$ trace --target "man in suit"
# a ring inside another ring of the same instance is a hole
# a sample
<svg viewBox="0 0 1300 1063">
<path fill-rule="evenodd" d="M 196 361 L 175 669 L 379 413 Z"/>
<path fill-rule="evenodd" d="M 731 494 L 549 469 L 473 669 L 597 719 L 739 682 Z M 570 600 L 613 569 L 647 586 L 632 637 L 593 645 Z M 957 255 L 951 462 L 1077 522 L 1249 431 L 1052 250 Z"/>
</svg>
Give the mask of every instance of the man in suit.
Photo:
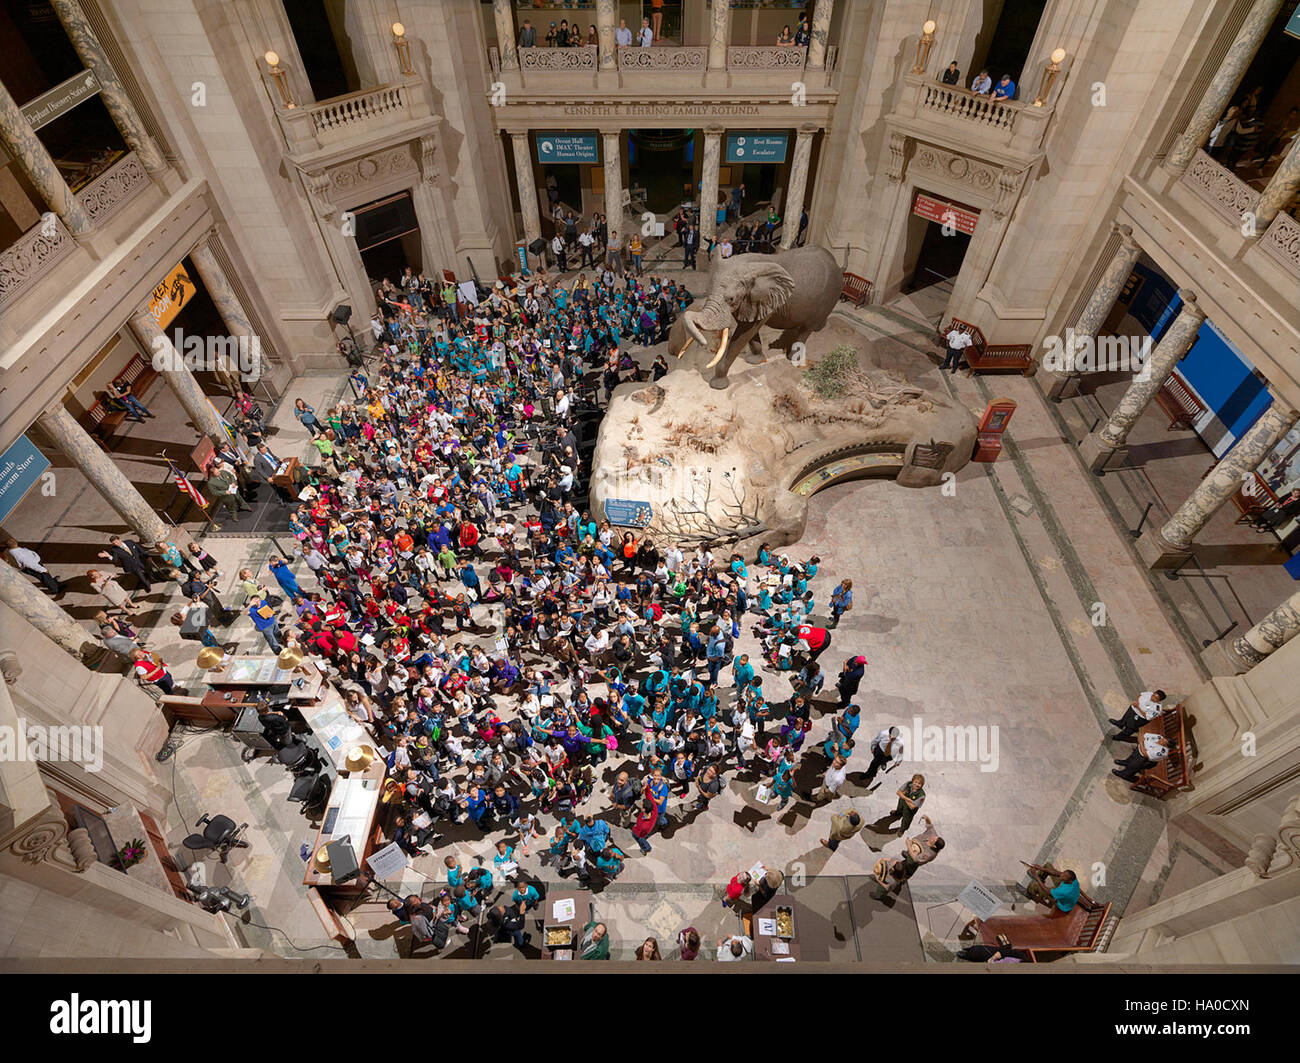
<svg viewBox="0 0 1300 1063">
<path fill-rule="evenodd" d="M 238 450 L 227 440 L 208 437 L 214 448 L 214 456 L 219 460 L 229 466 L 238 480 L 240 493 L 247 498 L 255 498 L 256 485 L 248 475 L 247 465 Z"/>
<path fill-rule="evenodd" d="M 244 498 L 238 493 L 237 479 L 233 470 L 223 462 L 215 461 L 206 483 L 207 491 L 211 501 L 215 515 L 216 511 L 224 508 L 230 511 L 233 516 L 237 518 L 239 511 L 252 509 Z M 219 530 L 221 525 L 214 525 L 214 530 Z"/>
<path fill-rule="evenodd" d="M 683 268 L 697 269 L 696 258 L 699 247 L 699 234 L 694 225 L 690 223 L 683 238 L 684 256 Z"/>
<path fill-rule="evenodd" d="M 151 592 L 153 579 L 158 578 L 154 571 L 147 550 L 137 541 L 124 541 L 120 536 L 112 536 L 109 550 L 99 552 L 98 557 L 111 561 L 127 572 L 135 576 L 140 589 L 147 594 Z"/>
<path fill-rule="evenodd" d="M 280 459 L 269 451 L 265 443 L 259 445 L 253 459 L 253 470 L 263 481 L 270 483 L 280 502 L 281 506 L 289 505 L 294 502 L 294 495 L 285 487 L 271 482 L 280 465 Z"/>
</svg>

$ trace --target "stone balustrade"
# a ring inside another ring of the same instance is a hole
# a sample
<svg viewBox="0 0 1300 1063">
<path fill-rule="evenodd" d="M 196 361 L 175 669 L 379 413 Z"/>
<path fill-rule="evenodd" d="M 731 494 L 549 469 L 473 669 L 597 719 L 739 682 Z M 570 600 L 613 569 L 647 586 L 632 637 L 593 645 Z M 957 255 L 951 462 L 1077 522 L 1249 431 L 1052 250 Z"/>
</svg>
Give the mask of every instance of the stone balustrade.
<svg viewBox="0 0 1300 1063">
<path fill-rule="evenodd" d="M 1014 101 L 993 101 L 986 95 L 979 95 L 958 87 L 929 82 L 924 84 L 920 104 L 920 110 L 954 118 L 972 125 L 1014 132 L 1017 119 L 1024 106 Z"/>
<path fill-rule="evenodd" d="M 738 71 L 753 72 L 787 71 L 800 72 L 804 69 L 806 57 L 805 49 L 798 47 L 788 47 L 766 46 L 748 47 L 732 46 L 727 49 L 727 70 L 734 72 Z"/>
<path fill-rule="evenodd" d="M 1261 250 L 1300 281 L 1300 222 L 1287 214 L 1278 214 L 1265 232 L 1260 242 Z"/>
<path fill-rule="evenodd" d="M 708 47 L 655 47 L 645 48 L 629 46 L 618 48 L 618 68 L 624 72 L 655 71 L 695 71 L 702 72 L 707 69 Z"/>
<path fill-rule="evenodd" d="M 99 226 L 149 186 L 149 177 L 144 167 L 134 153 L 129 153 L 83 188 L 78 195 L 93 223 Z"/>
<path fill-rule="evenodd" d="M 1218 214 L 1238 227 L 1242 225 L 1244 215 L 1254 212 L 1258 204 L 1260 194 L 1239 178 L 1230 170 L 1218 163 L 1202 150 L 1198 150 L 1180 181 Z"/>
<path fill-rule="evenodd" d="M 312 131 L 318 139 L 323 140 L 336 136 L 346 136 L 360 127 L 374 123 L 401 120 L 409 109 L 409 102 L 404 84 L 395 84 L 351 94 L 305 108 L 311 121 Z"/>
<path fill-rule="evenodd" d="M 288 142 L 291 155 L 301 158 L 327 149 L 332 150 L 345 146 L 364 151 L 391 140 L 402 127 L 413 132 L 418 124 L 432 116 L 423 80 L 416 75 L 402 81 L 291 109 L 277 107 L 276 114 Z"/>
<path fill-rule="evenodd" d="M 551 47 L 524 47 L 518 49 L 520 69 L 525 72 L 543 71 L 560 72 L 586 72 L 595 73 L 598 67 L 598 46 L 584 46 L 578 47 L 557 48 Z"/>
<path fill-rule="evenodd" d="M 0 252 L 0 312 L 12 305 L 24 291 L 32 287 L 61 261 L 75 250 L 76 244 L 66 226 L 56 215 L 48 214 L 41 222 L 20 237 L 6 249 Z"/>
</svg>

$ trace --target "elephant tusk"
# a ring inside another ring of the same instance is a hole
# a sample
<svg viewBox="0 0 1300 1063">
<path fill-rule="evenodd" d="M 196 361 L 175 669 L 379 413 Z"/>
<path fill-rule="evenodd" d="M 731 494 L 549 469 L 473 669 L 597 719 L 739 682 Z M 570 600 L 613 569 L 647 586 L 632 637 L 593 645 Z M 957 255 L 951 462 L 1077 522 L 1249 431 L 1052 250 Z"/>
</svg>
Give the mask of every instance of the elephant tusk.
<svg viewBox="0 0 1300 1063">
<path fill-rule="evenodd" d="M 708 344 L 702 332 L 694 320 L 694 315 L 692 311 L 686 309 L 682 315 L 684 325 L 690 337 L 702 346 L 707 348 Z"/>
<path fill-rule="evenodd" d="M 724 356 L 729 342 L 729 337 L 730 329 L 723 328 L 717 353 L 713 359 L 708 364 L 705 368 L 710 368 L 717 364 Z"/>
<path fill-rule="evenodd" d="M 684 355 L 687 350 L 695 341 L 693 336 L 688 336 L 685 343 L 681 349 L 676 355 L 679 359 Z"/>
</svg>

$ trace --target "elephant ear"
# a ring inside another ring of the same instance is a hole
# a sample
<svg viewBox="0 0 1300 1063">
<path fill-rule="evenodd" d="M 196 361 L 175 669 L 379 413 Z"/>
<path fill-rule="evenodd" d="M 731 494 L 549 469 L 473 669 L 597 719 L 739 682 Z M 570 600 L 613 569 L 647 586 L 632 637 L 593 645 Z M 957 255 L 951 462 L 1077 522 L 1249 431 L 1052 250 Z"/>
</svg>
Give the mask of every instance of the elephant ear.
<svg viewBox="0 0 1300 1063">
<path fill-rule="evenodd" d="M 763 320 L 780 310 L 795 290 L 795 281 L 788 271 L 777 263 L 769 262 L 754 267 L 748 284 L 740 288 L 739 298 L 732 308 L 738 321 L 750 321 Z"/>
</svg>

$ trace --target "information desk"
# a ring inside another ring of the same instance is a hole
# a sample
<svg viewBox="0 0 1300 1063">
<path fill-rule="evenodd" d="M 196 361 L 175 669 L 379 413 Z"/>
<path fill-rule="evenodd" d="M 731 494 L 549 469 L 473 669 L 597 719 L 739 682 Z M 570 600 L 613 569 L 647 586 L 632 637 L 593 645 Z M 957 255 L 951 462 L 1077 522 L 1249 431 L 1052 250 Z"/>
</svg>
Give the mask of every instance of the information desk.
<svg viewBox="0 0 1300 1063">
<path fill-rule="evenodd" d="M 829 960 L 829 941 L 816 928 L 829 926 L 825 917 L 818 915 L 786 894 L 777 894 L 751 916 L 745 917 L 748 932 L 754 943 L 754 959 L 762 961 L 795 962 L 802 959 L 813 960 Z M 793 925 L 793 936 L 787 940 L 776 933 L 763 933 L 763 929 L 772 929 L 767 925 L 778 920 L 778 909 L 789 909 Z"/>
<path fill-rule="evenodd" d="M 320 698 L 311 704 L 301 704 L 296 706 L 303 719 L 317 738 L 336 768 L 343 770 L 349 751 L 363 744 L 378 749 L 377 745 L 364 726 L 348 713 L 344 700 L 331 684 L 325 683 Z"/>
<path fill-rule="evenodd" d="M 317 888 L 359 892 L 365 888 L 365 859 L 374 852 L 382 835 L 380 813 L 386 768 L 384 760 L 376 757 L 364 772 L 341 773 L 334 783 L 321 826 L 308 859 L 303 884 Z M 340 886 L 335 886 L 332 874 L 328 871 L 322 871 L 316 861 L 316 856 L 328 843 L 348 835 L 363 875 Z"/>
<path fill-rule="evenodd" d="M 325 682 L 324 676 L 310 660 L 306 660 L 296 669 L 287 672 L 279 667 L 276 656 L 240 656 L 232 659 L 206 674 L 206 681 L 213 690 L 224 692 L 250 688 L 286 688 L 289 700 L 294 703 L 315 701 Z"/>
</svg>

